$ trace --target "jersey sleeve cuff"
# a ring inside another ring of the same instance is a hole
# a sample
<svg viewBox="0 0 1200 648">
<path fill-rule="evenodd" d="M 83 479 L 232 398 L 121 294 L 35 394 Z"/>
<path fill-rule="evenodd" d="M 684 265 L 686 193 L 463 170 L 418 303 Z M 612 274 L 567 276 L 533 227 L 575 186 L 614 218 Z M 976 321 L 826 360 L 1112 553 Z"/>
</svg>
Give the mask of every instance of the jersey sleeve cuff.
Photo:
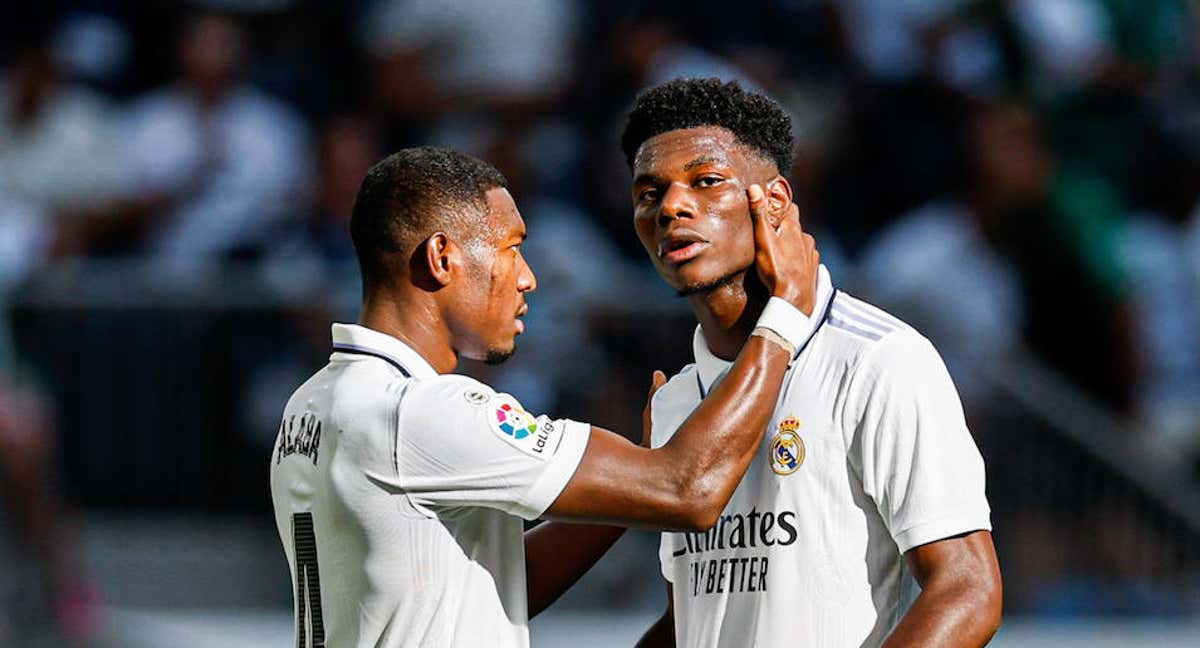
<svg viewBox="0 0 1200 648">
<path fill-rule="evenodd" d="M 990 510 L 986 508 L 979 511 L 966 511 L 943 516 L 912 526 L 893 536 L 898 548 L 902 554 L 918 546 L 957 535 L 982 530 L 991 532 Z"/>
<path fill-rule="evenodd" d="M 784 338 L 796 349 L 800 349 L 808 339 L 812 331 L 815 319 L 806 315 L 792 304 L 781 298 L 770 297 L 755 326 L 767 328 Z"/>
<path fill-rule="evenodd" d="M 591 429 L 590 425 L 575 421 L 563 419 L 564 427 L 561 444 L 557 451 L 523 500 L 510 512 L 527 520 L 537 519 L 553 504 L 573 476 L 581 461 L 589 441 Z"/>
</svg>

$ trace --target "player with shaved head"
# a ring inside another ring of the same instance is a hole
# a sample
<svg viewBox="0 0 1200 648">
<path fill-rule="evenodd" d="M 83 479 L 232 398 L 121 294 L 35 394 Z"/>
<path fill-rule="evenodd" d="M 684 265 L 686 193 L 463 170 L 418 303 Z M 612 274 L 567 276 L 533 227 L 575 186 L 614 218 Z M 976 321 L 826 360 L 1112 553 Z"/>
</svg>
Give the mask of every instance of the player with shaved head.
<svg viewBox="0 0 1200 648">
<path fill-rule="evenodd" d="M 984 488 L 984 465 L 965 423 L 957 393 L 938 354 L 925 338 L 895 317 L 836 289 L 823 266 L 817 285 L 816 325 L 798 346 L 754 460 L 714 527 L 706 532 L 675 531 L 662 534 L 660 559 L 668 593 L 667 611 L 643 638 L 641 645 L 699 648 L 983 646 L 1000 621 L 1001 587 Z M 698 322 L 693 343 L 695 359 L 652 397 L 652 447 L 666 447 L 730 376 L 731 362 L 747 349 L 756 320 L 770 308 L 771 290 L 756 271 L 754 212 L 780 213 L 790 208 L 794 197 L 787 178 L 793 149 L 789 118 L 771 98 L 711 78 L 673 81 L 643 92 L 629 116 L 622 142 L 632 173 L 633 220 L 639 237 L 662 279 L 688 299 Z"/>
<path fill-rule="evenodd" d="M 713 527 L 758 448 L 793 355 L 812 329 L 818 256 L 813 243 L 783 206 L 762 202 L 745 217 L 752 228 L 751 261 L 768 300 L 721 384 L 677 427 L 673 440 L 653 449 L 633 444 L 620 435 L 576 421 L 531 415 L 514 397 L 453 372 L 460 357 L 499 362 L 511 355 L 536 279 L 520 250 L 526 229 L 501 173 L 483 161 L 445 149 L 422 148 L 402 150 L 372 167 L 363 182 L 352 214 L 351 233 L 363 276 L 363 303 L 358 324 L 333 324 L 331 361 L 296 391 L 286 406 L 271 461 L 270 482 L 277 526 L 293 577 L 297 647 L 528 647 L 527 619 L 553 602 L 620 536 L 620 529 L 577 523 L 593 522 L 701 532 Z M 522 520 L 557 519 L 524 534 Z"/>
</svg>

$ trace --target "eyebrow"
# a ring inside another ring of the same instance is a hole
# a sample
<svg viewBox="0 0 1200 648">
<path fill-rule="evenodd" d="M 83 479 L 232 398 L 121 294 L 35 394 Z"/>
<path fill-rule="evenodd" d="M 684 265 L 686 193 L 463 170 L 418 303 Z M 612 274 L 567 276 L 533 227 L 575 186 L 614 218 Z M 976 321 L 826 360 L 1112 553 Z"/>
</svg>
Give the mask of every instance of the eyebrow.
<svg viewBox="0 0 1200 648">
<path fill-rule="evenodd" d="M 708 155 L 696 158 L 684 165 L 684 171 L 688 171 L 700 166 L 711 163 L 728 164 L 728 161 L 722 156 Z"/>
</svg>

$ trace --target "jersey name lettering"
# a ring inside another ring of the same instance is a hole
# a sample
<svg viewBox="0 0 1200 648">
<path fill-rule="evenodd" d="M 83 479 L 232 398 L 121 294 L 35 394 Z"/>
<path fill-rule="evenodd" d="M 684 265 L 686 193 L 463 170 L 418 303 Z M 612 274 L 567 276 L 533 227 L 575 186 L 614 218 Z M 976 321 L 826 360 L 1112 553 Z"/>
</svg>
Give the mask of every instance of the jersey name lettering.
<svg viewBox="0 0 1200 648">
<path fill-rule="evenodd" d="M 285 457 L 295 454 L 300 454 L 311 459 L 315 467 L 317 463 L 321 431 L 321 423 L 316 416 L 309 412 L 298 418 L 294 415 L 287 417 L 281 422 L 277 445 L 276 460 L 277 466 Z"/>
</svg>

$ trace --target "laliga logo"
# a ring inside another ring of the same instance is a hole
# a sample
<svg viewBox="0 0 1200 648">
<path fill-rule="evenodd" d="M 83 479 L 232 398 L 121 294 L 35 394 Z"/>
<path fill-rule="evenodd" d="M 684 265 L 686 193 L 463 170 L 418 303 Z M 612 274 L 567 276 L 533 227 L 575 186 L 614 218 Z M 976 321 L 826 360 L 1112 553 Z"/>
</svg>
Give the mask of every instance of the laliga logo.
<svg viewBox="0 0 1200 648">
<path fill-rule="evenodd" d="M 800 426 L 800 421 L 791 415 L 780 421 L 777 432 L 771 444 L 771 467 L 777 474 L 787 475 L 796 471 L 803 462 L 805 457 L 805 446 L 797 432 Z"/>
<path fill-rule="evenodd" d="M 506 403 L 496 410 L 498 426 L 504 433 L 519 440 L 528 436 L 537 430 L 536 422 L 529 420 L 529 415 L 525 412 Z"/>
</svg>

